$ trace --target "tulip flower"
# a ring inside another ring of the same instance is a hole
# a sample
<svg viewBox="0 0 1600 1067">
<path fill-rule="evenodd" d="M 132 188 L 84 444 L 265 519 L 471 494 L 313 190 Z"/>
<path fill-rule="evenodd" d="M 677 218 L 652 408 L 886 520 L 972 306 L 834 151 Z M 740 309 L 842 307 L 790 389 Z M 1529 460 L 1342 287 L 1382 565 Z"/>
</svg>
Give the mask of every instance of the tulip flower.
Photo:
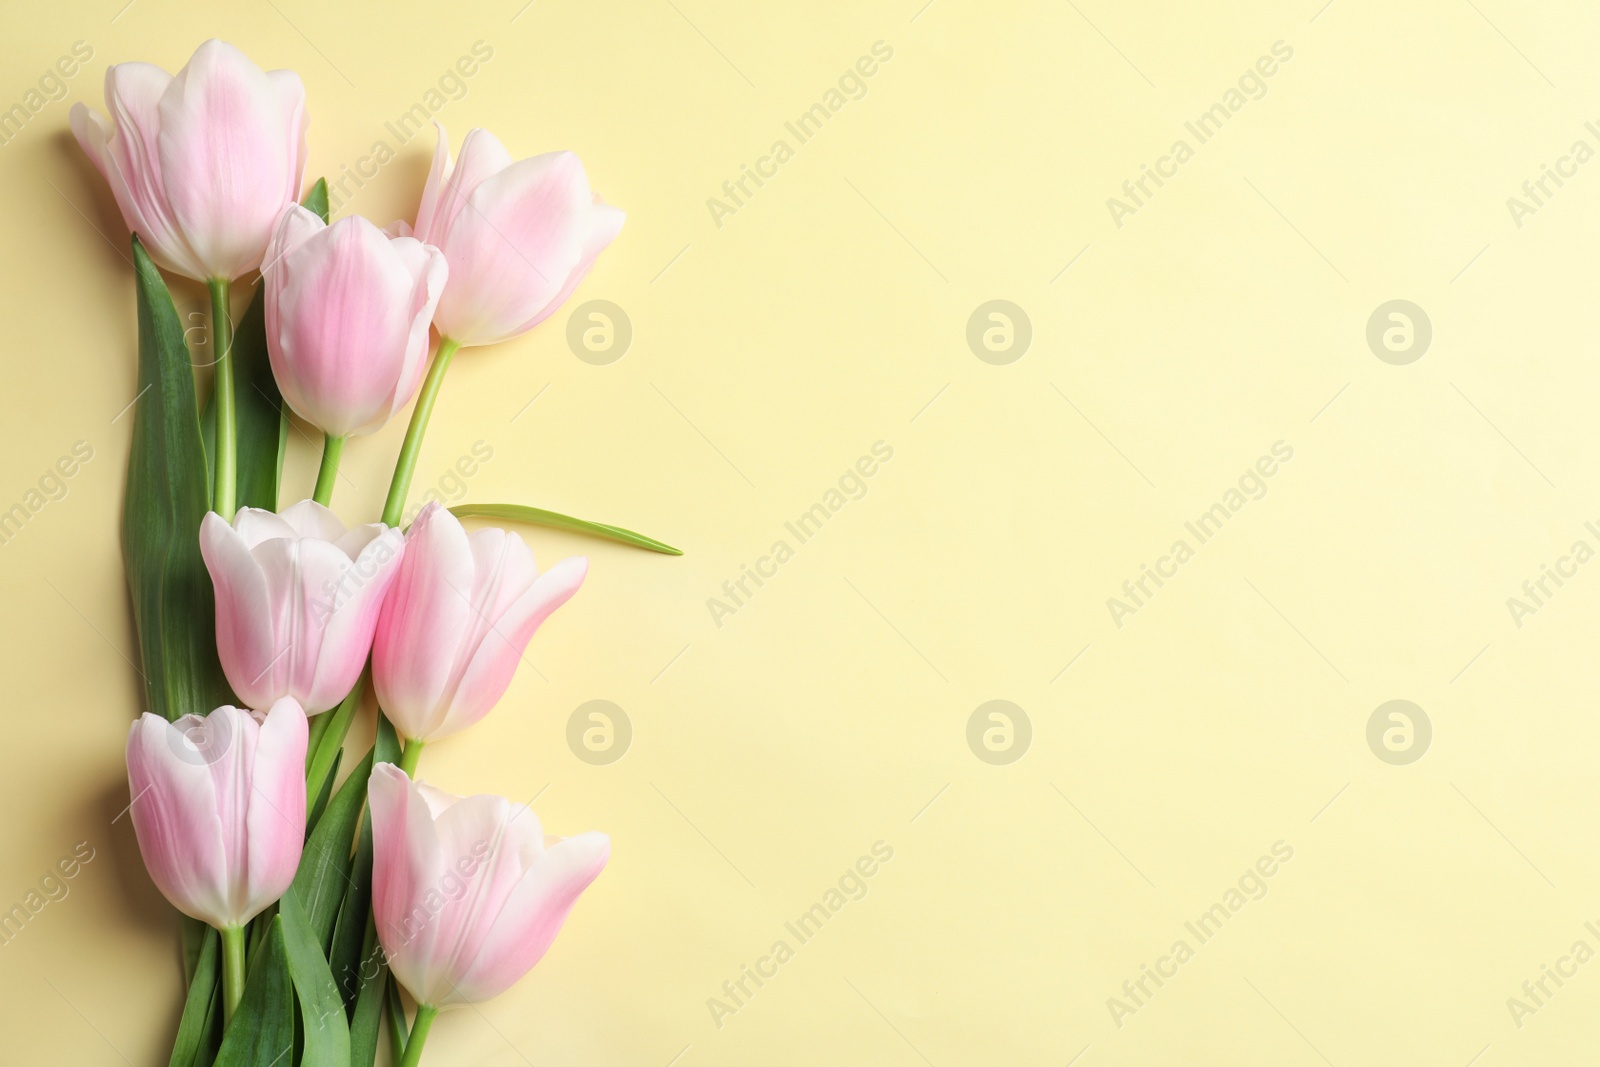
<svg viewBox="0 0 1600 1067">
<path fill-rule="evenodd" d="M 538 817 L 526 807 L 489 794 L 462 798 L 414 781 L 393 764 L 376 765 L 368 782 L 374 853 L 372 906 L 377 933 L 391 972 L 419 1006 L 404 1064 L 415 1065 L 432 1019 L 440 1008 L 459 1003 L 476 1003 L 499 995 L 526 974 L 546 953 L 579 895 L 594 881 L 610 857 L 609 837 L 595 831 L 564 839 L 545 839 Z"/>
<path fill-rule="evenodd" d="M 270 243 L 265 268 L 265 315 L 269 360 L 283 397 L 297 414 L 323 431 L 328 439 L 315 500 L 327 503 L 344 437 L 377 430 L 415 394 L 427 365 L 430 325 L 448 270 L 441 252 L 410 237 L 390 237 L 363 217 L 349 216 L 329 226 L 315 213 L 297 205 L 286 210 Z"/>
<path fill-rule="evenodd" d="M 148 712 L 130 727 L 126 753 L 134 830 L 146 867 L 159 890 L 179 910 L 218 929 L 223 937 L 225 1009 L 231 1017 L 244 985 L 244 924 L 289 890 L 300 861 L 305 831 L 306 801 L 304 770 L 308 730 L 305 714 L 293 699 L 283 698 L 262 715 L 223 705 L 204 717 L 191 714 L 171 723 Z"/>
<path fill-rule="evenodd" d="M 603 203 L 592 193 L 581 161 L 571 152 L 550 153 L 516 161 L 492 134 L 480 128 L 468 132 L 459 161 L 451 164 L 448 137 L 438 123 L 438 141 L 414 227 L 397 222 L 396 231 L 441 249 L 449 265 L 449 275 L 433 319 L 441 341 L 412 416 L 384 511 L 384 521 L 394 524 L 402 513 L 417 453 L 436 396 L 454 353 L 460 348 L 493 344 L 522 334 L 555 312 L 578 286 L 602 250 L 619 234 L 625 212 Z"/>
<path fill-rule="evenodd" d="M 295 203 L 305 169 L 307 120 L 304 87 L 291 71 L 263 72 L 235 47 L 214 39 L 204 42 L 176 77 L 149 63 L 121 63 L 106 70 L 106 97 L 111 123 L 79 103 L 71 111 L 71 127 L 80 145 L 111 186 L 127 226 L 137 233 L 159 266 L 209 285 L 216 421 L 212 507 L 230 520 L 234 512 L 237 454 L 229 288 L 232 281 L 260 266 L 275 223 L 285 207 Z"/>
<path fill-rule="evenodd" d="M 431 501 L 409 528 L 404 558 L 380 616 L 373 649 L 373 680 L 380 705 L 403 738 L 420 743 L 438 739 L 470 726 L 485 716 L 508 688 L 524 651 L 540 624 L 578 590 L 588 569 L 586 557 L 568 557 L 541 575 L 532 550 L 514 533 L 490 527 L 468 534 L 454 514 Z"/>
<path fill-rule="evenodd" d="M 293 697 L 311 715 L 338 705 L 356 683 L 370 648 L 379 612 L 402 559 L 404 540 L 399 530 L 375 523 L 346 529 L 330 509 L 307 499 L 278 513 L 243 507 L 231 525 L 214 512 L 207 514 L 200 528 L 201 551 L 215 588 L 217 646 L 223 670 L 234 692 L 251 707 L 266 707 L 284 697 Z"/>
<path fill-rule="evenodd" d="M 442 336 L 467 347 L 497 343 L 527 331 L 561 307 L 623 225 L 624 211 L 603 203 L 591 192 L 581 160 L 571 152 L 550 153 L 515 161 L 495 137 L 483 128 L 469 131 L 458 162 L 451 164 L 447 135 L 440 125 L 437 146 L 411 235 L 444 251 L 451 273 L 434 319 Z"/>
<path fill-rule="evenodd" d="M 286 70 L 263 72 L 235 47 L 215 39 L 204 42 L 176 77 L 149 63 L 120 63 L 107 69 L 105 93 L 110 122 L 80 102 L 71 109 L 71 128 L 79 144 L 110 185 L 127 226 L 137 232 L 159 266 L 198 281 L 233 280 L 259 267 L 278 215 L 296 200 L 305 168 L 307 118 L 304 89 L 298 75 Z"/>
</svg>

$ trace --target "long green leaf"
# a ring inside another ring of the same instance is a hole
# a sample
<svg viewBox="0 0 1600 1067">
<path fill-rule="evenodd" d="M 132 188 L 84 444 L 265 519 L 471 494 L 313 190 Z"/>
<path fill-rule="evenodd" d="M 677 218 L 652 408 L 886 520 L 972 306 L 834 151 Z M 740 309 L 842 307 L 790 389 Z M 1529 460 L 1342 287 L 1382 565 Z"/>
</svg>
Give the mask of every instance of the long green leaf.
<svg viewBox="0 0 1600 1067">
<path fill-rule="evenodd" d="M 253 961 L 239 1007 L 227 1028 L 214 1067 L 282 1067 L 289 1062 L 294 1040 L 294 992 L 287 965 L 287 953 L 282 916 L 273 919 L 261 951 Z"/>
<path fill-rule="evenodd" d="M 198 952 L 183 1012 L 169 1061 L 169 1067 L 210 1067 L 220 1036 L 215 1025 L 219 1018 L 219 972 L 220 938 L 216 931 L 207 927 Z"/>
<path fill-rule="evenodd" d="M 349 1067 L 350 1038 L 345 1008 L 321 944 L 295 894 L 290 892 L 281 899 L 280 906 L 289 971 L 300 1005 L 304 1046 L 300 1061 L 301 1067 Z"/>
<path fill-rule="evenodd" d="M 186 915 L 180 915 L 180 923 L 183 959 L 184 980 L 186 985 L 193 981 L 206 936 L 214 930 L 202 921 Z"/>
<path fill-rule="evenodd" d="M 232 699 L 215 651 L 213 590 L 199 551 L 198 530 L 209 505 L 206 462 L 202 451 L 192 370 L 178 317 L 169 290 L 136 236 L 133 241 L 139 340 L 139 371 L 122 527 L 124 561 L 133 602 L 148 708 L 172 721 L 188 713 L 205 714 Z"/>
<path fill-rule="evenodd" d="M 309 754 L 307 774 L 308 796 L 316 796 L 333 776 L 336 757 L 341 750 L 362 695 L 368 674 L 364 671 L 344 700 L 328 715 L 317 738 L 317 743 Z"/>
<path fill-rule="evenodd" d="M 320 951 L 325 952 L 330 940 L 339 909 L 349 884 L 353 844 L 373 762 L 370 752 L 333 797 L 306 843 L 291 891 L 296 895 L 315 934 Z"/>
<path fill-rule="evenodd" d="M 335 753 L 331 770 L 325 778 L 308 815 L 306 831 L 308 835 L 320 820 L 331 797 L 339 766 L 342 762 L 343 750 Z"/>
<path fill-rule="evenodd" d="M 279 505 L 279 480 L 288 433 L 288 413 L 273 375 L 268 357 L 264 310 L 264 285 L 259 285 L 247 311 L 234 332 L 232 352 L 235 378 L 235 414 L 237 433 L 237 505 L 276 511 Z"/>
<path fill-rule="evenodd" d="M 363 948 L 361 969 L 359 975 L 361 983 L 351 1021 L 351 1067 L 373 1067 L 384 1006 L 384 993 L 388 970 L 377 947 L 376 935 L 369 918 Z"/>
<path fill-rule="evenodd" d="M 351 1018 L 351 1067 L 372 1067 L 375 1061 L 379 1032 L 385 1005 L 385 990 L 388 974 L 378 942 L 370 908 L 371 817 L 369 809 L 363 821 L 362 838 L 369 866 L 369 876 L 363 883 L 369 890 L 368 904 L 353 920 L 363 932 L 355 973 L 359 983 Z M 401 750 L 397 735 L 392 725 L 380 711 L 377 718 L 377 729 L 373 753 L 374 762 L 398 763 Z"/>
<path fill-rule="evenodd" d="M 350 873 L 350 883 L 340 907 L 329 952 L 329 962 L 347 1009 L 353 1009 L 360 986 L 361 949 L 371 902 L 371 877 L 373 865 L 373 844 L 370 818 L 363 815 L 360 835 Z"/>
<path fill-rule="evenodd" d="M 573 530 L 668 555 L 684 555 L 683 551 L 660 541 L 627 529 L 603 523 L 593 522 L 534 507 L 510 504 L 463 504 L 448 509 L 458 517 L 487 517 Z"/>
</svg>

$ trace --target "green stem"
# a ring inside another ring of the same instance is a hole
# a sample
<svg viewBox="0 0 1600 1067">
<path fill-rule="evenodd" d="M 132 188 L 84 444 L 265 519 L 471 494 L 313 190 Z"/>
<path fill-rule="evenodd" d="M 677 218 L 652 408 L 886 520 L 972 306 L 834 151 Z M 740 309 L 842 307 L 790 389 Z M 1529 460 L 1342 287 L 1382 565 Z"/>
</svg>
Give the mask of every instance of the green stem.
<svg viewBox="0 0 1600 1067">
<path fill-rule="evenodd" d="M 223 958 L 223 1002 L 225 1023 L 231 1020 L 242 997 L 245 983 L 245 947 L 244 928 L 236 926 L 220 929 Z"/>
<path fill-rule="evenodd" d="M 398 765 L 409 777 L 414 778 L 417 765 L 420 759 L 421 752 L 425 743 L 416 739 L 408 739 L 405 744 Z"/>
<path fill-rule="evenodd" d="M 234 380 L 231 355 L 232 325 L 229 313 L 229 283 L 228 279 L 214 278 L 208 282 L 211 302 L 213 351 L 215 355 L 214 392 L 216 417 L 215 438 L 215 462 L 212 510 L 230 522 L 234 516 L 237 474 L 236 469 L 236 435 Z"/>
<path fill-rule="evenodd" d="M 391 1041 L 393 1048 L 393 1055 L 397 1059 L 402 1055 L 407 1044 L 408 1034 L 406 1018 L 397 983 L 391 972 L 386 978 L 386 994 Z"/>
<path fill-rule="evenodd" d="M 459 347 L 459 343 L 447 337 L 441 337 L 440 343 L 425 381 L 421 387 L 397 462 L 381 520 L 385 525 L 396 526 L 400 522 L 412 476 L 435 401 L 452 358 Z"/>
<path fill-rule="evenodd" d="M 426 1004 L 418 1004 L 415 1020 L 400 1063 L 400 1067 L 417 1067 L 421 1060 L 422 1050 L 432 1024 L 437 1014 L 437 1009 Z"/>
<path fill-rule="evenodd" d="M 322 459 L 313 495 L 314 501 L 327 507 L 330 503 L 346 437 L 326 435 Z"/>
</svg>

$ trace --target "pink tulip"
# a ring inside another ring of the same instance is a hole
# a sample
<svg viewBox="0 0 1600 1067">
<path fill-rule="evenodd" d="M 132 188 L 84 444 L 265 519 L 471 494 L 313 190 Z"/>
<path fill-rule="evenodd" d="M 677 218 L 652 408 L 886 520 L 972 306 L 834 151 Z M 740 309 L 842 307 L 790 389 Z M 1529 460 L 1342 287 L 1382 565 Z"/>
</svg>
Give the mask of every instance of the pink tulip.
<svg viewBox="0 0 1600 1067">
<path fill-rule="evenodd" d="M 396 766 L 386 763 L 375 766 L 368 785 L 374 844 L 373 911 L 379 939 L 392 972 L 418 1004 L 435 1009 L 455 1003 L 476 1003 L 499 995 L 527 973 L 546 953 L 579 895 L 599 875 L 610 855 L 609 836 L 594 831 L 565 839 L 545 839 L 537 816 L 528 808 L 490 794 L 461 798 L 412 780 Z"/>
<path fill-rule="evenodd" d="M 202 553 L 215 588 L 217 646 L 224 672 L 235 693 L 251 707 L 266 707 L 286 696 L 295 698 L 309 715 L 325 711 L 341 701 L 357 680 L 367 656 L 383 600 L 398 569 L 405 546 L 401 531 L 377 523 L 346 529 L 332 511 L 309 499 L 278 513 L 241 507 L 231 525 L 214 512 L 206 514 L 200 533 Z"/>
<path fill-rule="evenodd" d="M 266 325 L 270 363 L 283 396 L 296 413 L 332 437 L 373 432 L 409 401 L 417 389 L 427 365 L 430 323 L 446 278 L 447 265 L 441 252 L 410 237 L 390 238 L 366 219 L 353 215 L 326 226 L 318 215 L 297 205 L 285 211 L 268 249 L 264 272 Z"/>
<path fill-rule="evenodd" d="M 304 90 L 298 75 L 286 70 L 262 72 L 237 48 L 215 39 L 204 42 L 176 77 L 149 63 L 123 63 L 107 69 L 105 94 L 110 123 L 80 103 L 71 108 L 71 125 L 77 141 L 110 185 L 128 227 L 138 233 L 158 265 L 194 280 L 234 280 L 259 266 L 279 213 L 296 200 L 305 168 L 307 119 Z"/>
<path fill-rule="evenodd" d="M 223 705 L 206 716 L 188 715 L 172 723 L 147 712 L 130 727 L 127 750 L 132 820 L 145 866 L 162 894 L 183 913 L 221 929 L 240 927 L 285 893 L 291 885 L 301 857 L 306 815 L 305 759 L 308 730 L 306 717 L 294 700 L 285 697 L 263 715 Z"/>
<path fill-rule="evenodd" d="M 571 557 L 540 575 L 533 553 L 517 534 L 489 527 L 468 535 L 458 520 L 436 502 L 429 503 L 412 524 L 398 575 L 380 615 L 373 651 L 373 679 L 380 704 L 402 737 L 427 742 L 464 729 L 487 714 L 508 688 L 525 649 L 540 624 L 577 591 L 587 571 L 586 557 Z"/>
<path fill-rule="evenodd" d="M 399 229 L 441 249 L 450 265 L 450 275 L 433 321 L 442 335 L 464 346 L 490 345 L 524 333 L 557 310 L 579 284 L 601 252 L 619 233 L 626 214 L 592 195 L 581 160 L 571 152 L 551 153 L 515 161 L 492 133 L 476 128 L 466 136 L 459 161 L 452 168 L 447 137 L 441 125 L 436 150 L 413 230 L 401 224 Z"/>
</svg>

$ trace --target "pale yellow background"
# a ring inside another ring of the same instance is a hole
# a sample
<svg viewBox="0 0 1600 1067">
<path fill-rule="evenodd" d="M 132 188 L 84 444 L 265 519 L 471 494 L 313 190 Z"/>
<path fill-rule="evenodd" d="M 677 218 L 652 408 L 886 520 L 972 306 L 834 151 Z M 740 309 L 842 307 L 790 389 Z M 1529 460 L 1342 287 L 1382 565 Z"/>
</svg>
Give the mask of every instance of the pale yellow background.
<svg viewBox="0 0 1600 1067">
<path fill-rule="evenodd" d="M 352 165 L 479 40 L 495 54 L 438 115 L 453 137 L 486 125 L 518 155 L 571 147 L 629 224 L 572 301 L 613 300 L 636 330 L 621 362 L 591 367 L 568 350 L 565 311 L 522 340 L 457 360 L 417 470 L 419 495 L 480 439 L 494 449 L 464 497 L 530 503 L 639 528 L 688 549 L 678 560 L 541 530 L 527 532 L 543 559 L 588 553 L 589 582 L 538 636 L 505 702 L 484 724 L 426 753 L 422 774 L 447 789 L 532 797 L 551 832 L 609 831 L 615 856 L 537 972 L 500 1000 L 443 1017 L 426 1057 L 431 1064 L 1197 1064 L 1558 1064 L 1592 1058 L 1600 1015 L 1600 963 L 1588 963 L 1518 1028 L 1506 1002 L 1600 920 L 1595 642 L 1600 566 L 1587 566 L 1519 629 L 1505 603 L 1600 518 L 1593 410 L 1600 161 L 1584 167 L 1519 229 L 1505 202 L 1600 120 L 1600 14 L 1590 4 L 1471 0 L 1191 3 L 725 3 L 718 0 L 350 5 L 109 0 L 16 8 L 0 37 L 0 106 L 10 107 L 79 39 L 95 57 L 0 155 L 7 353 L 0 376 L 0 505 L 10 506 L 78 439 L 95 458 L 0 554 L 7 727 L 0 757 L 0 906 L 19 902 L 79 840 L 97 857 L 0 955 L 6 1063 L 164 1063 L 180 997 L 174 915 L 147 882 L 127 820 L 121 746 L 139 697 L 116 533 L 134 379 L 131 279 L 115 204 L 66 131 L 71 100 L 98 106 L 105 65 L 139 58 L 177 69 L 201 39 L 220 35 L 307 83 L 312 176 Z M 1295 458 L 1123 628 L 1105 602 L 1280 439 Z M 895 456 L 747 605 L 717 628 L 705 604 L 880 439 Z M 828 126 L 719 229 L 705 204 L 880 39 L 895 53 Z M 1105 204 L 1279 40 L 1294 58 L 1121 229 Z M 880 839 L 895 858 L 720 1029 L 706 1004 Z M 1280 839 L 1295 858 L 1120 1029 L 1106 1005 Z M 432 148 L 421 136 L 343 205 L 382 223 L 413 213 Z M 1380 362 L 1364 340 L 1368 315 L 1392 298 L 1416 301 L 1433 321 L 1432 348 L 1408 367 Z M 376 515 L 402 426 L 350 446 L 336 505 L 350 522 Z M 596 697 L 624 707 L 636 734 L 612 766 L 580 763 L 564 740 L 569 714 Z M 1391 767 L 1367 747 L 1367 717 L 1396 697 L 1425 708 L 1435 736 L 1420 762 Z M 991 767 L 967 747 L 967 717 L 990 698 L 1025 708 L 1034 738 L 1020 762 Z M 991 298 L 1025 308 L 1034 338 L 1022 360 L 993 367 L 967 348 L 967 317 Z M 316 453 L 298 423 L 285 478 L 290 499 L 309 491 Z M 176 286 L 186 316 L 203 294 Z"/>
</svg>

